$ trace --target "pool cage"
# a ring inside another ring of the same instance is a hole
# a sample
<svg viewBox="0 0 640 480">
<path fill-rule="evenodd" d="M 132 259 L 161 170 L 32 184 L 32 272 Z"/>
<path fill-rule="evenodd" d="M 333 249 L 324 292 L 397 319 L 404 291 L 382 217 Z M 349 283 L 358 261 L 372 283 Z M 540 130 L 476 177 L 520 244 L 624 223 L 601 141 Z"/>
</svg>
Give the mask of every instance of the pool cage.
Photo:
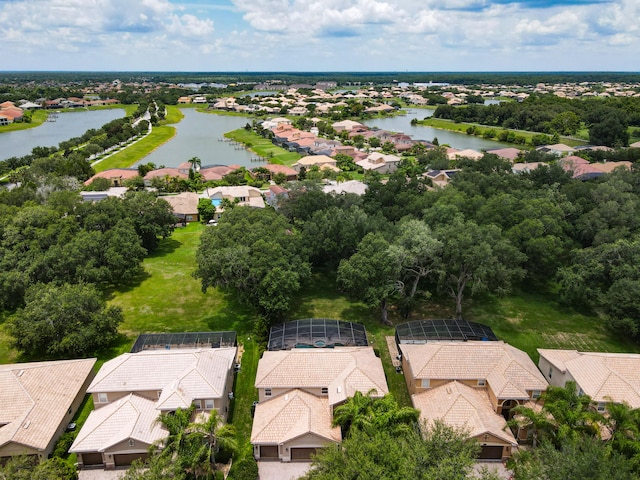
<svg viewBox="0 0 640 480">
<path fill-rule="evenodd" d="M 268 351 L 285 350 L 296 348 L 332 348 L 342 346 L 368 346 L 366 331 L 363 325 L 331 319 L 319 318 L 303 319 L 288 322 L 271 327 L 268 344 Z"/>
<path fill-rule="evenodd" d="M 497 341 L 498 339 L 490 327 L 479 323 L 471 322 L 465 320 L 449 319 L 435 319 L 433 320 L 420 320 L 404 323 L 397 326 L 395 335 L 397 344 L 421 344 L 433 341 Z"/>
<path fill-rule="evenodd" d="M 132 353 L 136 353 L 144 350 L 171 349 L 219 348 L 226 347 L 233 347 L 237 346 L 236 331 L 222 331 L 220 332 L 192 332 L 170 333 L 161 333 L 143 334 L 139 336 L 130 351 Z"/>
</svg>

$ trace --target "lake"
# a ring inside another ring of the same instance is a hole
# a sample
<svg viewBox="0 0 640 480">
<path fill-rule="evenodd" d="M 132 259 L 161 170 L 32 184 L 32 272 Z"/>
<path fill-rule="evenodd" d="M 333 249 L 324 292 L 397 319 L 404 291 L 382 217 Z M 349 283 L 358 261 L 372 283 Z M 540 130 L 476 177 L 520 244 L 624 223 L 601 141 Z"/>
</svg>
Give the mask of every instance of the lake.
<svg viewBox="0 0 640 480">
<path fill-rule="evenodd" d="M 182 109 L 185 117 L 178 123 L 173 125 L 176 129 L 176 135 L 168 142 L 162 145 L 142 159 L 139 163 L 153 163 L 158 166 L 175 167 L 193 157 L 199 157 L 203 165 L 226 165 L 235 164 L 247 167 L 258 166 L 265 163 L 252 161 L 256 156 L 242 147 L 234 145 L 226 141 L 220 141 L 225 133 L 242 127 L 251 122 L 251 118 L 236 116 L 218 115 L 199 112 L 192 108 Z"/>
<path fill-rule="evenodd" d="M 53 122 L 45 122 L 39 126 L 24 130 L 0 133 L 0 161 L 13 157 L 19 157 L 29 154 L 35 146 L 47 147 L 56 146 L 61 142 L 83 135 L 86 131 L 92 128 L 99 128 L 109 122 L 125 115 L 125 109 L 107 109 L 103 110 L 81 110 L 57 113 L 57 120 Z"/>
<path fill-rule="evenodd" d="M 409 135 L 415 140 L 421 140 L 432 141 L 436 136 L 440 145 L 446 144 L 461 150 L 468 149 L 472 149 L 478 151 L 505 147 L 509 144 L 504 144 L 496 141 L 488 140 L 478 137 L 462 133 L 433 128 L 428 126 L 414 125 L 410 123 L 413 118 L 420 120 L 433 115 L 433 110 L 429 109 L 409 109 L 408 115 L 372 119 L 362 122 L 370 127 L 377 127 L 386 130 L 403 133 Z"/>
</svg>

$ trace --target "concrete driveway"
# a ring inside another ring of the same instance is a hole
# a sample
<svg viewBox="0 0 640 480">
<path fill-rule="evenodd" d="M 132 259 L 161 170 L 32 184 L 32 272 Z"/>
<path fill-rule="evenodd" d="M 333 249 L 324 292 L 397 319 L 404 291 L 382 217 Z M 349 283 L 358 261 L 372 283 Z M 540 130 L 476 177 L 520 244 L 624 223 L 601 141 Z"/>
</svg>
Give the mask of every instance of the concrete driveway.
<svg viewBox="0 0 640 480">
<path fill-rule="evenodd" d="M 309 462 L 294 462 L 284 463 L 277 461 L 258 461 L 259 477 L 260 480 L 296 480 L 303 476 L 309 470 L 311 463 Z"/>
<path fill-rule="evenodd" d="M 117 480 L 126 474 L 127 468 L 112 470 L 94 469 L 83 469 L 78 471 L 78 480 Z"/>
</svg>

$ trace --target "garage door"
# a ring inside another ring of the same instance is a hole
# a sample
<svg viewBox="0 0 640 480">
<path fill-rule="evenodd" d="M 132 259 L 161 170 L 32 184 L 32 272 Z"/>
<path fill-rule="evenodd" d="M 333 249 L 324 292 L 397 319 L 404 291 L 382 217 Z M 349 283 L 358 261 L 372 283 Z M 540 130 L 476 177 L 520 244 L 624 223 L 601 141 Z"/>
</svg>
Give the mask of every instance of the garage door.
<svg viewBox="0 0 640 480">
<path fill-rule="evenodd" d="M 83 453 L 82 456 L 82 461 L 83 465 L 87 466 L 94 465 L 102 465 L 103 463 L 103 458 L 101 453 Z"/>
<path fill-rule="evenodd" d="M 486 459 L 501 460 L 502 458 L 503 446 L 482 446 L 481 451 L 478 457 L 480 459 Z"/>
<path fill-rule="evenodd" d="M 114 461 L 116 466 L 129 466 L 135 460 L 140 459 L 143 461 L 147 459 L 148 455 L 147 453 L 137 453 L 133 454 L 118 454 L 114 455 Z"/>
<path fill-rule="evenodd" d="M 260 449 L 260 458 L 262 459 L 275 458 L 279 458 L 278 453 L 278 447 L 276 446 L 261 446 Z"/>
<path fill-rule="evenodd" d="M 291 460 L 311 460 L 311 455 L 316 453 L 316 448 L 291 448 Z"/>
</svg>

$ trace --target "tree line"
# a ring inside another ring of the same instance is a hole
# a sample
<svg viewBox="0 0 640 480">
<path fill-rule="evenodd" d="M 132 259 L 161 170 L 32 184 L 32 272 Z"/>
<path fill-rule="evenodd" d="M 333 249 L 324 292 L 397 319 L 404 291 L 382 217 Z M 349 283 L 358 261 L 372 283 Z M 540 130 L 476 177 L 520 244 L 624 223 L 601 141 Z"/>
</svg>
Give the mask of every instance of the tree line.
<svg viewBox="0 0 640 480">
<path fill-rule="evenodd" d="M 489 153 L 477 162 L 460 160 L 461 169 L 445 189 L 432 190 L 430 183 L 411 162 L 404 162 L 401 169 L 384 181 L 375 175 L 367 177 L 368 191 L 361 197 L 352 194 L 336 195 L 323 193 L 317 182 L 298 182 L 279 203 L 278 211 L 236 207 L 222 217 L 217 228 L 204 231 L 198 255 L 196 276 L 202 279 L 203 290 L 214 285 L 237 292 L 269 322 L 284 319 L 296 294 L 314 271 L 331 272 L 343 292 L 379 310 L 381 321 L 386 321 L 389 309 L 407 318 L 419 302 L 449 299 L 453 316 L 463 317 L 467 297 L 489 292 L 504 296 L 516 287 L 546 293 L 573 307 L 599 313 L 618 334 L 640 338 L 640 276 L 636 267 L 640 250 L 640 169 L 620 170 L 591 181 L 575 180 L 557 164 L 547 165 L 527 173 L 514 175 L 510 164 Z"/>
</svg>

